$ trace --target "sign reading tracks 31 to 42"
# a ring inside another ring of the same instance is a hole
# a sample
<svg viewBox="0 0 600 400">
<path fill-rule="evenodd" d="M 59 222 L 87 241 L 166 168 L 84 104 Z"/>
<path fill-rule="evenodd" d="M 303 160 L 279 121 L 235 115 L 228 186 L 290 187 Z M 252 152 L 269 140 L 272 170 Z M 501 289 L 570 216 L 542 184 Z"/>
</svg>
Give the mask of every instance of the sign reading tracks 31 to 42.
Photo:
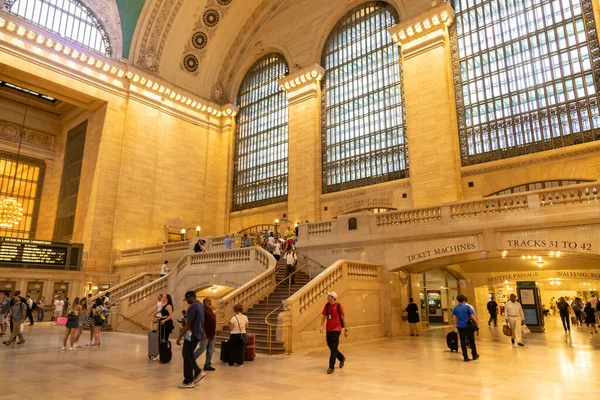
<svg viewBox="0 0 600 400">
<path fill-rule="evenodd" d="M 598 254 L 600 235 L 596 229 L 588 229 L 566 228 L 564 229 L 557 229 L 517 232 L 506 232 L 501 234 L 501 249 L 524 250 L 555 251 L 594 254 Z"/>
</svg>

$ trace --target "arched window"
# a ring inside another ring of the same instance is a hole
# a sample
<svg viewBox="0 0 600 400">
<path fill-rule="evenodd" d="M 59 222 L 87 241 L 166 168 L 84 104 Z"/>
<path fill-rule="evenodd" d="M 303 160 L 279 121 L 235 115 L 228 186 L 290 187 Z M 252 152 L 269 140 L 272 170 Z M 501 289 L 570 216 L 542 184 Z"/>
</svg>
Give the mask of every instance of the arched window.
<svg viewBox="0 0 600 400">
<path fill-rule="evenodd" d="M 287 95 L 278 84 L 278 80 L 289 72 L 287 63 L 282 55 L 274 53 L 262 57 L 250 68 L 241 85 L 237 99 L 239 110 L 237 121 L 234 166 L 233 211 L 287 201 L 288 177 L 288 110 Z"/>
<path fill-rule="evenodd" d="M 331 33 L 325 44 L 322 56 L 322 65 L 326 71 L 323 83 L 322 124 L 323 178 L 323 194 L 402 178 L 408 176 L 408 169 L 401 61 L 398 47 L 388 33 L 388 29 L 398 23 L 398 13 L 387 3 L 378 1 L 365 3 L 353 9 L 340 20 Z"/>
<path fill-rule="evenodd" d="M 4 6 L 5 11 L 18 15 L 26 20 L 41 26 L 53 32 L 107 56 L 111 57 L 111 48 L 108 36 L 101 24 L 91 11 L 77 0 L 6 0 Z"/>
<path fill-rule="evenodd" d="M 517 1 L 495 0 L 454 0 L 456 19 L 453 50 L 456 99 L 457 106 L 462 164 L 469 165 L 588 142 L 600 139 L 600 117 L 596 81 L 600 76 L 600 65 L 592 56 L 600 51 L 591 0 L 521 0 Z"/>
</svg>

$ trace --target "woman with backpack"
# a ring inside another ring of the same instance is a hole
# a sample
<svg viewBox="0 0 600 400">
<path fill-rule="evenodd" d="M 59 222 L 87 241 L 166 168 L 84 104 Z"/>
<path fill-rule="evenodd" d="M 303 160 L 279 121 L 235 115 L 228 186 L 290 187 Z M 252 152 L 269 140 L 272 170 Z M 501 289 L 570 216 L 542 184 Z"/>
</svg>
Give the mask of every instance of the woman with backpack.
<svg viewBox="0 0 600 400">
<path fill-rule="evenodd" d="M 571 307 L 575 314 L 575 324 L 581 326 L 583 325 L 583 318 L 584 316 L 582 312 L 584 308 L 583 302 L 582 302 L 581 298 L 577 297 L 576 297 L 571 304 Z"/>
<path fill-rule="evenodd" d="M 92 324 L 91 328 L 93 333 L 93 342 L 92 346 L 101 347 L 101 329 L 104 324 L 105 318 L 106 318 L 103 312 L 104 310 L 102 303 L 102 299 L 98 298 L 95 303 L 91 312 L 92 318 Z"/>
<path fill-rule="evenodd" d="M 596 326 L 595 310 L 592 306 L 592 304 L 588 301 L 583 311 L 583 312 L 585 316 L 585 321 L 586 325 L 590 328 L 590 334 L 597 333 L 598 333 Z"/>
<path fill-rule="evenodd" d="M 63 343 L 62 350 L 65 351 L 65 350 L 74 351 L 75 349 L 74 344 L 76 340 L 77 331 L 79 326 L 79 319 L 82 312 L 82 308 L 80 304 L 79 305 L 80 300 L 79 298 L 75 298 L 72 308 L 67 311 L 67 319 L 66 330 L 65 334 L 63 338 Z M 67 342 L 70 337 L 71 346 L 67 348 Z"/>
</svg>

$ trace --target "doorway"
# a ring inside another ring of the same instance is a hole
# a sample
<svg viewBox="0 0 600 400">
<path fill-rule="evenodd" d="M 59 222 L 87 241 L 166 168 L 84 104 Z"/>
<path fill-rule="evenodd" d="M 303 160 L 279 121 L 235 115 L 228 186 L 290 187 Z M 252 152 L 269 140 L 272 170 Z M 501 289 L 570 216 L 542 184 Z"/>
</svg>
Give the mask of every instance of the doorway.
<svg viewBox="0 0 600 400">
<path fill-rule="evenodd" d="M 450 324 L 451 317 L 450 316 L 458 295 L 458 280 L 446 271 L 442 269 L 434 269 L 425 272 L 419 275 L 419 291 L 421 315 L 422 324 L 426 327 L 433 326 L 441 326 Z"/>
</svg>

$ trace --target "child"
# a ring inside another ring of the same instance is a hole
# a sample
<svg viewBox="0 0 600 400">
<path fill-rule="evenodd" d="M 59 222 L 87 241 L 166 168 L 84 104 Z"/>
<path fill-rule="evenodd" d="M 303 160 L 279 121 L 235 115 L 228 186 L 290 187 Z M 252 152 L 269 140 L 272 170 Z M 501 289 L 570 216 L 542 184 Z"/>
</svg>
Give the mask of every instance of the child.
<svg viewBox="0 0 600 400">
<path fill-rule="evenodd" d="M 587 302 L 585 307 L 584 310 L 585 318 L 585 322 L 590 329 L 590 334 L 597 333 L 598 333 L 598 331 L 596 327 L 596 324 L 595 311 L 590 302 Z"/>
</svg>

